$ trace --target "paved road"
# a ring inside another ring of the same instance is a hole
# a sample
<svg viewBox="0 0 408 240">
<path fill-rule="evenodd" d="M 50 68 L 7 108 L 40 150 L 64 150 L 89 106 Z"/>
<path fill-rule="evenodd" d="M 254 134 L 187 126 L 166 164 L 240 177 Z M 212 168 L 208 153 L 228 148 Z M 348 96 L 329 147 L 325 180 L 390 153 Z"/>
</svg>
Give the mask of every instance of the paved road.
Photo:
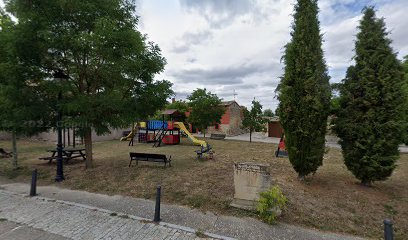
<svg viewBox="0 0 408 240">
<path fill-rule="evenodd" d="M 271 143 L 278 144 L 280 140 L 280 138 L 267 137 L 264 133 L 260 133 L 256 132 L 252 134 L 252 141 L 255 142 Z M 339 144 L 338 143 L 338 138 L 335 136 L 327 135 L 326 138 L 326 145 L 327 147 L 340 149 L 341 148 Z M 250 138 L 249 133 L 239 135 L 225 138 L 228 140 L 249 141 Z M 400 152 L 405 154 L 408 153 L 408 146 L 404 145 L 400 145 L 399 150 L 400 148 Z M 203 134 L 194 134 L 194 135 L 199 137 L 203 137 Z M 207 134 L 207 137 L 209 137 L 209 134 Z"/>
<path fill-rule="evenodd" d="M 361 238 L 350 236 L 330 233 L 284 224 L 269 225 L 252 218 L 240 218 L 228 216 L 216 215 L 210 212 L 203 213 L 201 211 L 181 206 L 161 204 L 161 217 L 164 222 L 175 224 L 179 226 L 185 226 L 190 229 L 199 229 L 207 233 L 214 233 L 219 235 L 210 235 L 216 237 L 220 235 L 239 239 L 260 240 L 301 239 L 304 240 L 353 240 Z M 108 209 L 103 211 L 119 213 L 123 215 L 136 216 L 148 219 L 152 218 L 154 210 L 154 202 L 149 200 L 126 197 L 116 195 L 112 196 L 58 188 L 54 186 L 44 186 L 38 188 L 38 193 L 43 197 L 47 197 L 51 199 L 63 200 L 83 206 L 93 206 L 87 208 Z M 16 183 L 0 184 L 2 191 L 14 192 L 21 194 L 27 194 L 30 187 L 26 184 Z M 2 210 L 2 199 L 0 199 L 0 211 Z M 56 204 L 52 202 L 47 201 L 45 203 Z M 4 213 L 0 212 L 0 219 Z M 31 198 L 25 198 L 27 202 Z M 103 217 L 110 217 L 108 214 Z"/>
<path fill-rule="evenodd" d="M 2 220 L 0 227 L 0 239 L 16 239 L 20 240 L 35 239 L 133 239 L 200 239 L 195 232 L 182 227 L 168 224 L 156 224 L 150 221 L 135 216 L 116 213 L 102 209 L 74 203 L 41 197 L 35 197 L 31 198 L 23 195 L 1 190 L 0 191 L 0 217 Z"/>
</svg>

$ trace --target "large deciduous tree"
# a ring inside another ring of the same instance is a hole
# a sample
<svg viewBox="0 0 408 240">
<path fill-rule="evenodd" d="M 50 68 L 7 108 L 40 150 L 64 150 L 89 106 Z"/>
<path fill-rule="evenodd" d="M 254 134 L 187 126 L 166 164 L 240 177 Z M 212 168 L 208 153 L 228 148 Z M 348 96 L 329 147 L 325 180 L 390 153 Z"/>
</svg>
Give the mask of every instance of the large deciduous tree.
<svg viewBox="0 0 408 240">
<path fill-rule="evenodd" d="M 55 71 L 62 69 L 70 78 L 60 87 L 64 90 L 62 107 L 64 116 L 68 116 L 75 125 L 79 127 L 84 137 L 87 158 L 86 163 L 87 168 L 93 166 L 92 143 L 92 130 L 99 134 L 109 133 L 109 129 L 128 126 L 139 115 L 143 115 L 146 109 L 150 112 L 165 105 L 165 101 L 155 98 L 155 93 L 170 93 L 169 88 L 171 84 L 166 81 L 155 83 L 154 75 L 164 69 L 165 61 L 158 46 L 152 42 L 148 42 L 147 37 L 137 30 L 138 19 L 135 14 L 135 6 L 133 1 L 123 0 L 86 0 L 36 1 L 14 0 L 7 0 L 6 4 L 8 11 L 18 18 L 17 31 L 18 38 L 15 42 L 18 46 L 17 54 L 23 64 L 39 69 L 47 76 L 40 79 L 48 79 Z M 144 97 L 151 97 L 154 102 L 143 100 Z"/>
<path fill-rule="evenodd" d="M 191 112 L 189 118 L 189 122 L 195 125 L 203 131 L 205 138 L 206 129 L 208 126 L 217 124 L 221 122 L 221 118 L 225 111 L 225 108 L 221 104 L 221 99 L 215 94 L 210 93 L 205 89 L 197 89 L 187 98 L 189 101 L 188 103 L 191 108 Z"/>
<path fill-rule="evenodd" d="M 388 37 L 384 20 L 377 18 L 373 6 L 364 9 L 355 44 L 355 64 L 349 67 L 341 88 L 340 109 L 335 120 L 335 131 L 339 137 L 346 166 L 364 185 L 369 185 L 373 182 L 387 179 L 396 167 L 395 163 L 399 155 L 399 146 L 401 142 L 404 107 L 406 107 L 403 86 L 404 78 L 401 64 L 391 46 L 391 41 Z"/>
<path fill-rule="evenodd" d="M 244 118 L 242 122 L 243 127 L 249 130 L 250 134 L 250 142 L 252 142 L 252 133 L 255 131 L 263 131 L 265 128 L 264 124 L 266 123 L 262 111 L 262 106 L 260 102 L 255 100 L 252 100 L 252 105 L 250 110 L 246 109 L 244 109 Z"/>
<path fill-rule="evenodd" d="M 41 86 L 37 85 L 33 86 L 25 75 L 32 70 L 21 64 L 16 54 L 16 46 L 13 44 L 16 38 L 15 31 L 16 23 L 0 8 L 0 130 L 12 133 L 13 157 L 12 165 L 14 169 L 18 167 L 17 140 L 17 135 L 32 135 L 47 130 L 50 125 L 45 123 L 51 119 L 51 115 L 48 115 L 49 111 L 48 99 L 40 94 L 39 95 Z"/>
<path fill-rule="evenodd" d="M 315 172 L 322 163 L 325 147 L 325 138 L 327 122 L 327 118 L 330 110 L 330 99 L 331 93 L 328 74 L 323 54 L 322 45 L 322 38 L 319 25 L 317 0 L 298 0 L 295 6 L 293 29 L 291 34 L 292 40 L 286 45 L 283 60 L 285 65 L 284 74 L 278 87 L 278 97 L 280 102 L 278 115 L 284 129 L 286 140 L 286 144 L 290 161 L 301 179 L 307 175 Z"/>
</svg>

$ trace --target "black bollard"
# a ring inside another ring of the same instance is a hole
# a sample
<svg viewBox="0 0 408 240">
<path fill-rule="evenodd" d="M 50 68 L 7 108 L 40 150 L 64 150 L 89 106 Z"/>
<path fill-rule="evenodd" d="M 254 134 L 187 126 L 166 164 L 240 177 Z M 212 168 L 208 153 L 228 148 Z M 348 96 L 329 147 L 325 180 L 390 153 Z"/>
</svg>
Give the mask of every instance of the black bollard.
<svg viewBox="0 0 408 240">
<path fill-rule="evenodd" d="M 391 220 L 387 219 L 385 219 L 384 222 L 384 239 L 387 240 L 391 240 L 395 239 L 393 237 L 393 224 Z"/>
<path fill-rule="evenodd" d="M 37 195 L 36 192 L 37 175 L 37 169 L 34 169 L 32 173 L 32 179 L 31 183 L 30 196 L 35 196 Z"/>
<path fill-rule="evenodd" d="M 161 186 L 157 186 L 156 200 L 155 209 L 154 222 L 159 222 L 161 220 L 160 217 L 160 209 L 161 193 Z"/>
</svg>

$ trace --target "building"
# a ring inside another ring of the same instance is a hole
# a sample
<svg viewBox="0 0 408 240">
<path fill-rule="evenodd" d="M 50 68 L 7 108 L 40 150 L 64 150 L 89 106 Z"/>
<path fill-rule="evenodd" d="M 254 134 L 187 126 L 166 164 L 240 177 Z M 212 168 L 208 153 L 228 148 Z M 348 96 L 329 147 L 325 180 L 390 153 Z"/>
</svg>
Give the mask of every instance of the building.
<svg viewBox="0 0 408 240">
<path fill-rule="evenodd" d="M 225 134 L 228 136 L 233 136 L 241 134 L 245 132 L 242 128 L 243 112 L 243 108 L 235 101 L 224 101 L 226 102 L 222 102 L 222 106 L 224 106 L 225 110 L 225 112 L 221 119 L 221 123 L 214 126 L 212 126 L 208 127 L 207 132 L 210 133 Z"/>
<path fill-rule="evenodd" d="M 280 123 L 279 117 L 275 116 L 276 117 L 267 117 L 267 125 L 266 123 L 267 129 L 266 136 L 270 137 L 279 138 L 282 136 L 283 130 L 283 129 Z"/>
</svg>

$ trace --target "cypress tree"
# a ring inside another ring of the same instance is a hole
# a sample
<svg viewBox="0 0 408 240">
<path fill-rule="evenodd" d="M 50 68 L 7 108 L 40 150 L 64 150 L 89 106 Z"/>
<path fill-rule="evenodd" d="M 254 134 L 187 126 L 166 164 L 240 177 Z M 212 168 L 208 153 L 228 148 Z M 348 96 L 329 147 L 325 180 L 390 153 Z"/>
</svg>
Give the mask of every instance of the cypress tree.
<svg viewBox="0 0 408 240">
<path fill-rule="evenodd" d="M 327 122 L 327 118 L 330 110 L 330 101 L 331 93 L 327 69 L 323 54 L 322 45 L 322 37 L 320 33 L 320 23 L 318 19 L 318 10 L 317 0 L 299 0 L 295 6 L 294 22 L 292 26 L 292 40 L 286 45 L 283 60 L 285 65 L 284 74 L 281 79 L 278 89 L 278 97 L 280 101 L 279 110 L 280 120 L 284 129 L 286 140 L 286 145 L 291 163 L 301 179 L 311 173 L 314 173 L 322 163 L 325 147 L 325 138 Z"/>
<path fill-rule="evenodd" d="M 335 121 L 335 131 L 339 137 L 346 166 L 364 185 L 369 185 L 373 182 L 387 179 L 396 167 L 395 163 L 399 156 L 398 146 L 402 138 L 403 114 L 405 98 L 403 88 L 402 89 L 404 78 L 401 64 L 390 45 L 391 41 L 387 36 L 384 20 L 377 18 L 373 6 L 363 9 L 363 17 L 358 28 L 359 30 L 355 44 L 355 65 L 349 67 L 341 88 L 340 110 Z"/>
</svg>

